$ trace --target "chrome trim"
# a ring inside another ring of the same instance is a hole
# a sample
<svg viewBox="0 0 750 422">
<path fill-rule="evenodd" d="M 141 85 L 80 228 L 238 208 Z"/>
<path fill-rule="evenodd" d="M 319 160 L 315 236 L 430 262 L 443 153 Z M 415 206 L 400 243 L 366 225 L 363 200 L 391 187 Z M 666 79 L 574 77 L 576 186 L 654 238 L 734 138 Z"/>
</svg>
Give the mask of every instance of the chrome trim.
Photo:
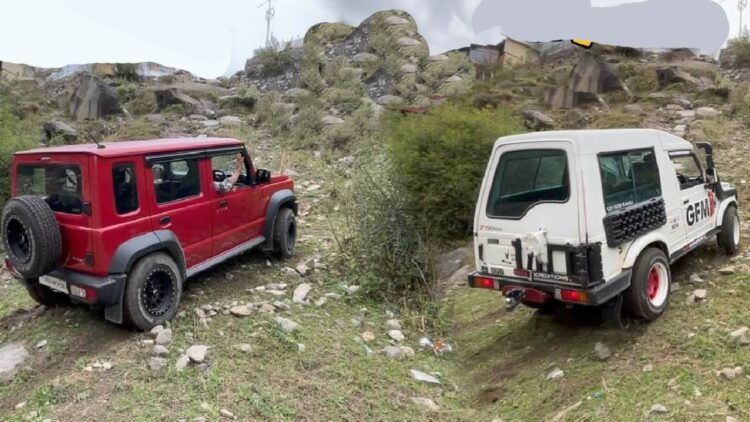
<svg viewBox="0 0 750 422">
<path fill-rule="evenodd" d="M 186 277 L 189 278 L 199 273 L 209 269 L 230 259 L 254 248 L 260 245 L 266 241 L 265 237 L 261 236 L 246 243 L 239 245 L 234 248 L 224 252 L 221 254 L 207 260 L 188 269 L 186 273 Z"/>
</svg>

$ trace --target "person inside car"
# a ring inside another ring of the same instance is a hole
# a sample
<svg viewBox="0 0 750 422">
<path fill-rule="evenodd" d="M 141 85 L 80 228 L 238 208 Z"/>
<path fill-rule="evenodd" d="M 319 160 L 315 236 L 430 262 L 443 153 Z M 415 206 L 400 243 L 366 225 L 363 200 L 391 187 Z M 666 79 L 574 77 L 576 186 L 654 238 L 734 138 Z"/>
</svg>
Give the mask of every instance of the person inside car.
<svg viewBox="0 0 750 422">
<path fill-rule="evenodd" d="M 244 158 L 242 154 L 238 153 L 235 158 L 235 165 L 234 170 L 231 176 L 226 178 L 222 182 L 214 181 L 214 187 L 218 193 L 223 193 L 228 192 L 234 189 L 241 176 L 245 165 Z"/>
</svg>

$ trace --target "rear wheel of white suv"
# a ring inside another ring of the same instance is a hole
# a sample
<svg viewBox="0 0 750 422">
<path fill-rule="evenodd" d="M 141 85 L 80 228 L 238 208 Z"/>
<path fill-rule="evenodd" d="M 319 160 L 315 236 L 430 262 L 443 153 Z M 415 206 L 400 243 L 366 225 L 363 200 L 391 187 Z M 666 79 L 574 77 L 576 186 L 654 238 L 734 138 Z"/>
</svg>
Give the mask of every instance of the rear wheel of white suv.
<svg viewBox="0 0 750 422">
<path fill-rule="evenodd" d="M 669 303 L 671 280 L 671 275 L 668 258 L 659 248 L 648 248 L 641 253 L 633 268 L 630 287 L 625 291 L 624 296 L 628 308 L 634 317 L 650 321 L 654 320 L 665 312 Z"/>
<path fill-rule="evenodd" d="M 740 222 L 736 207 L 734 206 L 729 206 L 723 216 L 721 232 L 717 236 L 717 240 L 720 247 L 725 254 L 729 255 L 733 255 L 738 251 L 740 240 Z"/>
<path fill-rule="evenodd" d="M 138 261 L 129 274 L 125 290 L 123 309 L 126 321 L 134 328 L 143 331 L 147 331 L 172 319 L 177 313 L 181 297 L 183 280 L 177 265 L 171 257 L 164 253 L 155 253 L 145 257 Z"/>
</svg>

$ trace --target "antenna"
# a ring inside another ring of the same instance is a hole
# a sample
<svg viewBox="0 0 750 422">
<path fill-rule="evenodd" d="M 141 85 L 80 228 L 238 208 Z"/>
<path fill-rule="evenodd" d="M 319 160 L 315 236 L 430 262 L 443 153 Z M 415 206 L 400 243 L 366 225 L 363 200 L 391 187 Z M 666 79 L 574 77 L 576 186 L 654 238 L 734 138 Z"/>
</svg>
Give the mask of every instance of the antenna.
<svg viewBox="0 0 750 422">
<path fill-rule="evenodd" d="M 265 19 L 267 23 L 266 47 L 270 47 L 271 35 L 271 22 L 275 15 L 275 9 L 272 4 L 272 0 L 268 0 L 260 4 L 258 8 L 261 8 L 267 5 L 267 9 L 265 13 Z M 746 2 L 748 0 L 740 0 Z"/>
<path fill-rule="evenodd" d="M 744 11 L 747 8 L 748 4 L 748 0 L 738 0 L 739 20 L 740 25 L 739 28 L 739 36 L 740 38 L 744 37 L 743 21 L 743 17 Z"/>
</svg>

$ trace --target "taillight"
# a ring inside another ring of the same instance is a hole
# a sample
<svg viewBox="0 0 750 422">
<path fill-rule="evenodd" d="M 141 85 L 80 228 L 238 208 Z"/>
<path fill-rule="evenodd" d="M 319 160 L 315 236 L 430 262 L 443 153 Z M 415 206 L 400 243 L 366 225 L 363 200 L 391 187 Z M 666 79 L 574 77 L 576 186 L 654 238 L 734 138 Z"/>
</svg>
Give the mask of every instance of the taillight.
<svg viewBox="0 0 750 422">
<path fill-rule="evenodd" d="M 559 298 L 564 301 L 570 302 L 583 303 L 588 303 L 588 297 L 587 293 L 579 291 L 571 290 L 558 290 Z"/>
<path fill-rule="evenodd" d="M 495 289 L 495 282 L 493 279 L 489 278 L 481 277 L 483 278 L 475 278 L 474 287 L 476 288 L 491 289 Z"/>
<path fill-rule="evenodd" d="M 94 302 L 97 296 L 96 291 L 93 287 L 83 286 L 70 285 L 70 292 L 71 296 L 75 297 L 82 300 L 89 302 Z"/>
<path fill-rule="evenodd" d="M 520 269 L 515 269 L 514 271 L 514 275 L 518 277 L 527 278 L 531 277 L 530 276 L 530 272 L 528 270 Z"/>
</svg>

